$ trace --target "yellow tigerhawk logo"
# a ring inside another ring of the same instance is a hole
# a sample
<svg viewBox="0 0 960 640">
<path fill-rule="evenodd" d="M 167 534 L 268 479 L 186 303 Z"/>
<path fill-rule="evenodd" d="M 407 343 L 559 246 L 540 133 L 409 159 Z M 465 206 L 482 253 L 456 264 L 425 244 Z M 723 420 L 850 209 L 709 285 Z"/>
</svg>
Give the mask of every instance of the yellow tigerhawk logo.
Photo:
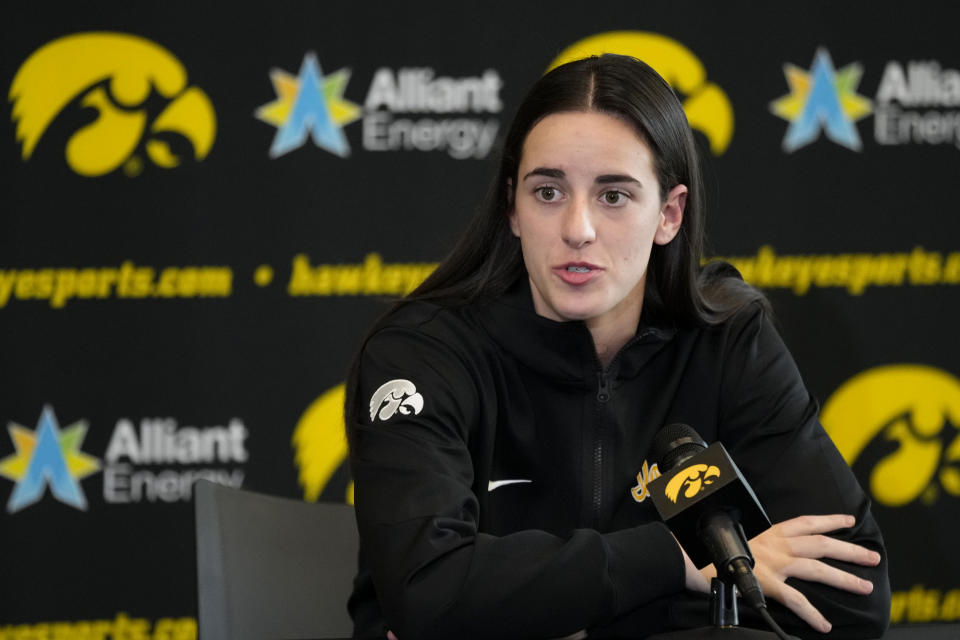
<svg viewBox="0 0 960 640">
<path fill-rule="evenodd" d="M 204 160 L 213 145 L 216 129 L 216 117 L 211 101 L 200 88 L 188 86 L 186 69 L 168 50 L 146 39 L 122 33 L 92 32 L 65 36 L 39 47 L 19 68 L 10 87 L 9 100 L 13 103 L 12 118 L 16 125 L 16 138 L 22 145 L 22 159 L 29 160 L 43 135 L 57 116 L 71 104 L 96 110 L 97 118 L 74 133 L 66 144 L 65 155 L 68 165 L 78 174 L 89 177 L 103 176 L 122 166 L 129 175 L 136 175 L 142 168 L 142 161 L 137 153 L 142 147 L 153 163 L 164 168 L 176 167 L 182 160 L 170 146 L 176 133 L 190 142 L 195 160 Z M 152 121 L 148 121 L 147 99 L 158 93 L 167 103 Z"/>
<path fill-rule="evenodd" d="M 326 391 L 309 406 L 296 425 L 292 438 L 292 443 L 295 450 L 295 461 L 299 469 L 299 481 L 304 490 L 304 499 L 311 502 L 316 502 L 336 471 L 346 463 L 348 450 L 346 438 L 344 417 L 345 385 L 341 384 Z M 343 499 L 349 504 L 353 504 L 353 483 L 349 482 Z"/>
<path fill-rule="evenodd" d="M 671 479 L 665 489 L 665 494 L 670 501 L 676 503 L 682 488 L 687 487 L 683 494 L 686 499 L 691 499 L 701 492 L 705 487 L 713 483 L 720 475 L 720 469 L 713 465 L 695 464 L 684 469 Z"/>
<path fill-rule="evenodd" d="M 561 52 L 549 66 L 548 70 L 567 62 L 602 53 L 613 53 L 627 55 L 643 60 L 653 68 L 672 86 L 686 96 L 683 105 L 690 126 L 704 134 L 714 155 L 722 155 L 730 144 L 734 127 L 733 109 L 725 92 L 717 85 L 707 81 L 705 68 L 696 56 L 682 44 L 665 36 L 656 33 L 633 31 L 616 31 L 597 34 L 578 41 Z"/>
<path fill-rule="evenodd" d="M 854 468 L 861 467 L 869 476 L 869 491 L 878 503 L 891 507 L 905 506 L 920 498 L 923 504 L 932 505 L 943 491 L 952 496 L 960 497 L 960 380 L 947 372 L 930 366 L 901 364 L 877 367 L 858 374 L 839 387 L 823 406 L 821 421 L 846 461 Z"/>
</svg>

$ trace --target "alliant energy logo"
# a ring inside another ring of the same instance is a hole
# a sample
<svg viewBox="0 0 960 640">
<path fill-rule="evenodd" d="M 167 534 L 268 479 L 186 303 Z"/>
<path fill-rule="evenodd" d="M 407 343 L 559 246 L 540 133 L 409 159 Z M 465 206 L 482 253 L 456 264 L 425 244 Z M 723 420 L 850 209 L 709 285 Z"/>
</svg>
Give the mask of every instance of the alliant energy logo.
<svg viewBox="0 0 960 640">
<path fill-rule="evenodd" d="M 885 65 L 873 100 L 858 94 L 857 90 L 865 70 L 859 62 L 848 63 L 842 69 L 835 69 L 827 48 L 822 47 L 817 50 L 809 72 L 788 62 L 783 70 L 791 93 L 769 103 L 771 112 L 790 123 L 782 144 L 784 152 L 791 153 L 818 140 L 822 134 L 833 142 L 855 151 L 862 151 L 863 145 L 855 122 L 874 113 L 873 138 L 878 145 L 889 146 L 950 144 L 960 149 L 960 70 L 945 67 L 937 60 L 888 61 Z"/>
<path fill-rule="evenodd" d="M 8 423 L 8 431 L 16 449 L 16 453 L 0 461 L 0 475 L 16 482 L 6 507 L 8 513 L 15 513 L 39 501 L 48 487 L 57 500 L 80 510 L 87 510 L 87 500 L 78 480 L 100 470 L 100 461 L 80 450 L 88 428 L 84 420 L 76 421 L 61 431 L 52 407 L 45 405 L 34 432 L 14 422 Z"/>
<path fill-rule="evenodd" d="M 903 507 L 915 503 L 931 506 L 944 496 L 960 497 L 960 380 L 946 372 L 929 366 L 901 364 L 873 368 L 856 375 L 837 389 L 825 404 L 821 416 L 822 423 L 845 459 L 859 476 L 867 480 L 870 492 L 877 503 L 889 507 Z"/>
<path fill-rule="evenodd" d="M 839 70 L 835 69 L 829 53 L 824 47 L 817 51 L 809 73 L 791 63 L 784 66 L 784 73 L 791 93 L 772 102 L 770 108 L 774 114 L 790 122 L 787 132 L 782 144 L 784 151 L 790 153 L 817 140 L 822 132 L 834 142 L 857 152 L 863 145 L 854 123 L 871 112 L 871 101 L 855 93 L 864 69 L 859 63 L 851 63 Z"/>
<path fill-rule="evenodd" d="M 129 175 L 136 175 L 143 170 L 143 154 L 161 168 L 176 168 L 188 154 L 196 161 L 203 160 L 211 150 L 216 133 L 216 117 L 211 101 L 201 89 L 188 85 L 186 69 L 167 49 L 142 37 L 123 33 L 91 32 L 66 36 L 45 44 L 28 57 L 16 73 L 9 91 L 17 140 L 21 142 L 23 161 L 30 160 L 54 122 L 68 112 L 93 111 L 97 117 L 74 132 L 65 143 L 65 158 L 71 169 L 82 176 L 95 177 L 111 173 L 121 167 Z M 163 107 L 153 116 L 155 101 Z"/>
<path fill-rule="evenodd" d="M 694 53 L 682 44 L 668 37 L 655 33 L 635 31 L 616 31 L 592 35 L 571 45 L 551 62 L 550 69 L 570 61 L 604 53 L 613 53 L 632 56 L 644 61 L 657 71 L 669 84 L 683 96 L 683 107 L 691 127 L 700 132 L 707 138 L 712 153 L 719 156 L 725 152 L 731 142 L 734 129 L 734 115 L 730 101 L 721 87 L 707 80 L 707 73 L 703 64 Z"/>
<path fill-rule="evenodd" d="M 143 418 L 136 428 L 132 420 L 121 418 L 115 425 L 105 456 L 103 492 L 107 503 L 162 502 L 190 501 L 192 493 L 192 484 L 198 479 L 206 479 L 239 489 L 244 480 L 244 469 L 233 465 L 241 465 L 249 459 L 245 443 L 248 432 L 241 420 L 234 418 L 225 426 L 198 427 L 180 426 L 174 418 Z"/>
<path fill-rule="evenodd" d="M 271 146 L 270 157 L 276 158 L 299 148 L 311 138 L 315 145 L 340 157 L 347 157 L 352 152 L 343 128 L 358 120 L 362 121 L 362 148 L 367 151 L 442 151 L 456 159 L 483 158 L 489 154 L 499 129 L 499 120 L 491 115 L 501 113 L 503 106 L 499 96 L 503 81 L 495 70 L 489 69 L 475 76 L 456 77 L 440 75 L 433 67 L 379 68 L 373 73 L 362 108 L 343 96 L 352 73 L 345 68 L 324 76 L 316 53 L 307 53 L 296 76 L 279 69 L 272 70 L 270 76 L 277 96 L 276 100 L 257 109 L 255 117 L 276 127 L 278 131 Z"/>
<path fill-rule="evenodd" d="M 875 136 L 878 143 L 886 145 L 925 144 L 952 144 L 960 149 L 960 72 L 956 69 L 945 69 L 935 60 L 901 62 L 889 61 L 884 70 L 876 97 Z"/>
<path fill-rule="evenodd" d="M 294 76 L 280 69 L 272 69 L 270 76 L 278 99 L 259 108 L 254 115 L 261 120 L 278 128 L 269 152 L 270 158 L 277 158 L 302 146 L 310 136 L 316 146 L 342 157 L 348 156 L 351 149 L 341 128 L 358 119 L 361 110 L 357 105 L 344 99 L 343 94 L 350 77 L 350 69 L 343 69 L 324 77 L 315 53 L 307 53 L 298 74 Z"/>
<path fill-rule="evenodd" d="M 458 78 L 441 76 L 431 67 L 392 69 L 384 67 L 376 71 L 365 101 L 366 114 L 363 120 L 363 144 L 365 149 L 372 151 L 416 150 L 423 151 L 445 150 L 454 159 L 483 158 L 488 155 L 494 143 L 499 126 L 498 119 L 482 115 L 501 113 L 503 106 L 499 97 L 502 81 L 496 70 L 488 69 L 479 75 Z"/>
<path fill-rule="evenodd" d="M 103 498 L 106 503 L 116 504 L 190 501 L 193 482 L 202 478 L 237 488 L 241 488 L 244 478 L 243 466 L 249 456 L 246 446 L 248 431 L 241 419 L 233 418 L 224 426 L 193 427 L 179 425 L 174 418 L 142 418 L 136 426 L 133 420 L 121 417 L 115 424 L 102 460 L 82 451 L 81 447 L 90 428 L 86 420 L 78 420 L 61 430 L 52 407 L 45 406 L 34 431 L 13 422 L 7 425 L 16 452 L 0 460 L 0 475 L 16 483 L 7 504 L 7 512 L 15 513 L 41 500 L 47 488 L 58 501 L 82 510 L 88 510 L 88 501 L 78 481 L 99 471 L 103 471 Z"/>
</svg>

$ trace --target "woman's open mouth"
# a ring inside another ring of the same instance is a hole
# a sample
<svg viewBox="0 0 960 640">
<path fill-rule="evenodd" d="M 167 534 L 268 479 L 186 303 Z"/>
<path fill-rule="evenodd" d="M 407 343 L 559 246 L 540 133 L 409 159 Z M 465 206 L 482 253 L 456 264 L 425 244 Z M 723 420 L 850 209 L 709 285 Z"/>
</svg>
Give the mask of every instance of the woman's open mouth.
<svg viewBox="0 0 960 640">
<path fill-rule="evenodd" d="M 586 284 L 601 274 L 603 270 L 597 266 L 589 263 L 567 263 L 553 268 L 554 273 L 564 282 L 570 285 L 578 286 Z"/>
</svg>

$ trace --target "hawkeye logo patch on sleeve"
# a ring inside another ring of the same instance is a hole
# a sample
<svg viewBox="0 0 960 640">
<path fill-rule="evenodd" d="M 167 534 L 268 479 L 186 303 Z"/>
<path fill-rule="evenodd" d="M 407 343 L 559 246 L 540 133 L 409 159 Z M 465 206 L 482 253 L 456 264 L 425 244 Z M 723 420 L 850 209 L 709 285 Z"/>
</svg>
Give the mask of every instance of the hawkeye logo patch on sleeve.
<svg viewBox="0 0 960 640">
<path fill-rule="evenodd" d="M 383 421 L 387 421 L 398 412 L 402 415 L 419 414 L 424 407 L 424 397 L 418 393 L 414 384 L 408 380 L 402 379 L 394 379 L 383 384 L 373 394 L 370 401 L 370 417 L 373 422 L 378 418 Z"/>
</svg>

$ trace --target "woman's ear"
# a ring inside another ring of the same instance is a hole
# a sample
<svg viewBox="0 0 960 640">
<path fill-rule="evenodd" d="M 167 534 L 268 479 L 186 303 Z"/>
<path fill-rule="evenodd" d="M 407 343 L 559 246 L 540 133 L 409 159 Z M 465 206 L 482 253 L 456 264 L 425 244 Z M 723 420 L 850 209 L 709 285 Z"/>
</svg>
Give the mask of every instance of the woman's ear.
<svg viewBox="0 0 960 640">
<path fill-rule="evenodd" d="M 665 245 L 672 241 L 681 227 L 688 193 L 687 185 L 679 184 L 670 191 L 661 209 L 658 227 L 654 237 L 654 243 L 661 245 Z"/>
</svg>

